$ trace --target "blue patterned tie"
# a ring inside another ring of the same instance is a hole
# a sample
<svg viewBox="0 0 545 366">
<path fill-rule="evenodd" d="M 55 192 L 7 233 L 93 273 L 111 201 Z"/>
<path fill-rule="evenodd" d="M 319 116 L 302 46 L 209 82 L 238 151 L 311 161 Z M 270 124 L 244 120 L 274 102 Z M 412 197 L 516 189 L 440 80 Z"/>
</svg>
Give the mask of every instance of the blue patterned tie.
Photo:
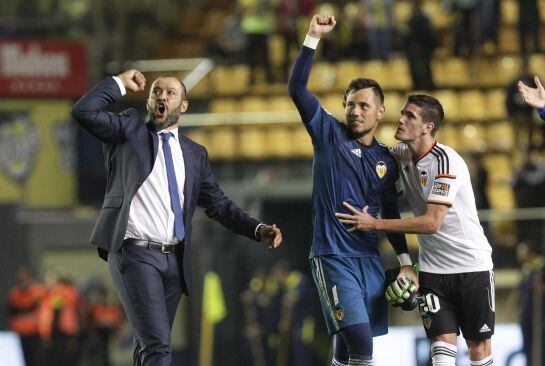
<svg viewBox="0 0 545 366">
<path fill-rule="evenodd" d="M 167 172 L 168 186 L 171 202 L 172 209 L 175 217 L 174 226 L 176 238 L 181 241 L 185 238 L 185 232 L 183 220 L 183 212 L 178 191 L 178 186 L 175 173 L 171 149 L 168 141 L 174 135 L 169 132 L 161 133 L 163 142 L 163 151 L 165 159 L 166 170 Z"/>
</svg>

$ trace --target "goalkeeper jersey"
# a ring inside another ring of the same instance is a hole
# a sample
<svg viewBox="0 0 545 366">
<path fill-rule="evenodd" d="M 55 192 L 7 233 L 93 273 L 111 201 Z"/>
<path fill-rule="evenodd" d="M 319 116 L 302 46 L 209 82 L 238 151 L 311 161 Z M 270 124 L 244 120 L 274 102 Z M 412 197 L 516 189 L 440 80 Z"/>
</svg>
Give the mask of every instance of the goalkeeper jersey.
<svg viewBox="0 0 545 366">
<path fill-rule="evenodd" d="M 426 213 L 428 203 L 445 205 L 450 208 L 438 233 L 434 234 L 419 234 L 418 238 L 420 246 L 419 255 L 420 270 L 425 272 L 445 274 L 482 271 L 491 270 L 493 266 L 491 255 L 492 249 L 483 231 L 478 218 L 474 195 L 467 165 L 461 156 L 452 148 L 435 142 L 429 151 L 420 157 L 413 157 L 409 147 L 404 143 L 397 144 L 391 149 L 398 162 L 400 176 L 408 202 L 415 216 L 420 216 Z"/>
</svg>

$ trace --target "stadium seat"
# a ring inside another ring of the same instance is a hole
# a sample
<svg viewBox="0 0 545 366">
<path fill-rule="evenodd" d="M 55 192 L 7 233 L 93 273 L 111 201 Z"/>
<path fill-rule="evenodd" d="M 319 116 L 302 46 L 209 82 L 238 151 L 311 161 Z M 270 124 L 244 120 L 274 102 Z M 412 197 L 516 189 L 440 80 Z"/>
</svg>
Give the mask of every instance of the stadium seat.
<svg viewBox="0 0 545 366">
<path fill-rule="evenodd" d="M 499 30 L 499 50 L 504 53 L 515 53 L 519 51 L 519 36 L 517 30 L 515 26 L 507 25 L 502 25 Z"/>
<path fill-rule="evenodd" d="M 441 66 L 437 65 L 434 73 L 437 84 L 442 87 L 456 87 L 469 85 L 472 81 L 470 75 L 470 68 L 467 59 L 458 57 L 448 57 L 443 60 Z"/>
<path fill-rule="evenodd" d="M 220 127 L 216 126 L 208 130 L 207 148 L 211 159 L 232 159 L 236 157 L 237 153 L 237 131 L 232 127 Z"/>
<path fill-rule="evenodd" d="M 335 86 L 336 70 L 335 66 L 329 63 L 325 62 L 318 62 L 313 65 L 309 80 L 308 87 L 311 92 L 328 92 L 332 90 Z"/>
<path fill-rule="evenodd" d="M 482 124 L 478 123 L 469 123 L 460 128 L 460 132 L 461 132 L 458 136 L 459 141 L 458 145 L 460 152 L 482 152 L 486 150 L 485 130 Z"/>
<path fill-rule="evenodd" d="M 509 155 L 502 153 L 492 153 L 486 155 L 483 160 L 484 165 L 488 173 L 489 182 L 496 185 L 506 184 L 510 179 L 512 175 L 513 170 L 511 161 Z"/>
<path fill-rule="evenodd" d="M 459 144 L 460 140 L 460 130 L 457 126 L 453 126 L 447 123 L 446 125 L 442 126 L 439 130 L 436 135 L 436 139 L 441 143 L 451 147 L 458 151 L 460 148 Z"/>
<path fill-rule="evenodd" d="M 453 90 L 447 89 L 442 90 L 434 91 L 433 96 L 442 104 L 445 114 L 445 120 L 453 122 L 457 122 L 459 118 L 459 102 L 458 93 Z"/>
<path fill-rule="evenodd" d="M 508 121 L 503 121 L 499 122 L 491 122 L 487 125 L 486 132 L 486 136 L 487 144 L 488 148 L 497 151 L 512 151 L 515 147 L 515 137 L 514 128 L 512 123 Z"/>
<path fill-rule="evenodd" d="M 293 145 L 292 140 L 292 130 L 289 126 L 283 125 L 271 125 L 264 128 L 266 136 L 266 157 L 286 158 L 293 155 L 292 150 Z"/>
<path fill-rule="evenodd" d="M 292 154 L 294 157 L 309 158 L 313 157 L 313 148 L 310 136 L 302 124 L 298 124 L 297 126 L 293 127 L 291 140 L 292 144 Z"/>
<path fill-rule="evenodd" d="M 390 147 L 398 143 L 399 141 L 395 139 L 395 135 L 397 124 L 391 123 L 387 123 L 381 122 L 377 130 L 376 137 L 379 141 Z"/>
<path fill-rule="evenodd" d="M 273 96 L 267 99 L 267 110 L 272 111 L 296 111 L 296 108 L 292 101 L 290 97 L 286 95 L 281 95 L 283 96 Z"/>
<path fill-rule="evenodd" d="M 496 82 L 498 87 L 504 87 L 518 77 L 520 72 L 521 66 L 521 61 L 520 57 L 516 56 L 500 56 L 495 58 L 494 63 L 494 68 L 496 75 Z"/>
<path fill-rule="evenodd" d="M 410 3 L 405 1 L 395 1 L 394 4 L 393 12 L 394 16 L 394 24 L 406 24 L 407 22 L 410 18 L 412 14 L 412 8 Z"/>
<path fill-rule="evenodd" d="M 505 102 L 506 95 L 504 89 L 493 89 L 486 92 L 486 118 L 491 119 L 501 119 L 506 118 L 507 114 Z"/>
<path fill-rule="evenodd" d="M 183 134 L 194 141 L 204 146 L 208 146 L 209 144 L 207 131 L 203 128 L 194 128 L 186 131 L 185 130 Z"/>
<path fill-rule="evenodd" d="M 233 98 L 215 98 L 210 101 L 209 108 L 209 113 L 235 113 L 240 112 L 240 106 L 237 100 Z"/>
<path fill-rule="evenodd" d="M 249 83 L 249 69 L 247 65 L 237 65 L 229 67 L 223 66 L 217 66 L 210 75 L 213 89 L 217 93 L 223 95 L 241 94 L 247 92 Z"/>
<path fill-rule="evenodd" d="M 464 121 L 478 121 L 482 120 L 486 116 L 487 110 L 486 111 L 487 106 L 484 94 L 482 91 L 474 89 L 470 90 L 459 91 L 459 118 Z"/>
<path fill-rule="evenodd" d="M 240 112 L 265 112 L 269 110 L 269 107 L 267 101 L 264 97 L 256 96 L 246 96 L 241 99 L 240 104 Z"/>
<path fill-rule="evenodd" d="M 529 58 L 529 65 L 530 73 L 533 75 L 541 75 L 539 76 L 545 75 L 545 55 L 541 54 L 532 54 Z"/>
<path fill-rule="evenodd" d="M 266 145 L 266 135 L 263 130 L 264 130 L 264 126 L 243 126 L 239 132 L 239 155 L 244 158 L 251 159 L 261 159 L 265 157 L 267 152 Z"/>
<path fill-rule="evenodd" d="M 385 115 L 384 120 L 390 122 L 397 122 L 400 116 L 400 112 L 406 99 L 400 93 L 394 92 L 385 92 Z"/>
<path fill-rule="evenodd" d="M 390 89 L 403 90 L 412 89 L 413 85 L 410 73 L 409 65 L 407 60 L 403 58 L 395 58 L 390 60 L 387 64 L 387 70 L 386 68 L 387 75 L 385 75 L 384 85 L 382 85 L 384 89 Z"/>
<path fill-rule="evenodd" d="M 276 34 L 269 37 L 269 45 L 268 43 L 269 49 L 270 61 L 272 65 L 278 66 L 283 64 L 285 59 L 284 44 L 284 38 L 280 34 Z"/>
<path fill-rule="evenodd" d="M 355 66 L 354 72 L 350 80 L 356 77 L 363 77 L 373 79 L 377 81 L 381 85 L 383 89 L 387 89 L 392 88 L 390 81 L 390 77 L 389 72 L 388 65 L 385 61 L 375 60 L 370 60 L 359 64 L 355 63 L 354 68 Z M 345 89 L 348 84 L 349 80 L 346 80 L 345 85 Z"/>
<path fill-rule="evenodd" d="M 343 93 L 330 93 L 321 98 L 321 102 L 323 107 L 329 112 L 334 115 L 338 118 L 344 117 L 343 97 Z"/>
<path fill-rule="evenodd" d="M 497 76 L 495 68 L 496 64 L 494 58 L 486 58 L 482 57 L 477 60 L 475 64 L 476 68 L 476 79 L 473 86 L 487 87 L 491 87 L 498 86 Z"/>
<path fill-rule="evenodd" d="M 496 209 L 508 209 L 515 208 L 516 205 L 513 191 L 511 187 L 507 184 L 489 184 L 487 190 L 491 208 Z"/>
<path fill-rule="evenodd" d="M 336 76 L 335 89 L 344 91 L 352 79 L 359 77 L 363 77 L 376 78 L 376 75 L 368 73 L 376 70 L 368 70 L 367 67 L 362 67 L 361 63 L 354 61 L 341 61 L 336 63 Z"/>
<path fill-rule="evenodd" d="M 433 0 L 429 0 L 424 2 L 423 6 L 424 10 L 428 15 L 432 23 L 433 28 L 436 30 L 444 30 L 448 28 L 451 22 L 451 17 L 449 13 L 445 9 L 442 5 L 440 1 Z"/>
<path fill-rule="evenodd" d="M 517 1 L 513 0 L 502 0 L 500 5 L 501 7 L 500 11 L 501 17 L 501 22 L 500 29 L 504 25 L 516 26 L 518 23 L 518 5 Z"/>
</svg>

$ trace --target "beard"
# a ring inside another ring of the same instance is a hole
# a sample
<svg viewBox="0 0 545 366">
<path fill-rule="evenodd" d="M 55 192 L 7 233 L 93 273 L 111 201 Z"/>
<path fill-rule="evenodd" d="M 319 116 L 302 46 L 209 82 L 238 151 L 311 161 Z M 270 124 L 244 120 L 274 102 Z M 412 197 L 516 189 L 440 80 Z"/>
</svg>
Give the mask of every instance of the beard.
<svg viewBox="0 0 545 366">
<path fill-rule="evenodd" d="M 148 118 L 155 127 L 157 131 L 159 131 L 178 123 L 180 117 L 182 113 L 180 109 L 182 102 L 173 110 L 174 111 L 169 112 L 166 119 L 162 121 L 155 121 L 155 115 L 157 110 L 157 106 L 150 107 L 148 113 Z"/>
</svg>

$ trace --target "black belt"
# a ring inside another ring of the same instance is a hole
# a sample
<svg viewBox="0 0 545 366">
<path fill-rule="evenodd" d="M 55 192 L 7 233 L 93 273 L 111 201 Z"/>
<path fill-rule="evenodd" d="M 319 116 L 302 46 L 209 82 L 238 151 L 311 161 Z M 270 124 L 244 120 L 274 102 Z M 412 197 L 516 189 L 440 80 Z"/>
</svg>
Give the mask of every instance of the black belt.
<svg viewBox="0 0 545 366">
<path fill-rule="evenodd" d="M 163 243 L 152 241 L 129 238 L 124 240 L 123 244 L 132 244 L 156 250 L 160 252 L 165 254 L 174 253 L 176 249 L 181 243 Z"/>
</svg>

